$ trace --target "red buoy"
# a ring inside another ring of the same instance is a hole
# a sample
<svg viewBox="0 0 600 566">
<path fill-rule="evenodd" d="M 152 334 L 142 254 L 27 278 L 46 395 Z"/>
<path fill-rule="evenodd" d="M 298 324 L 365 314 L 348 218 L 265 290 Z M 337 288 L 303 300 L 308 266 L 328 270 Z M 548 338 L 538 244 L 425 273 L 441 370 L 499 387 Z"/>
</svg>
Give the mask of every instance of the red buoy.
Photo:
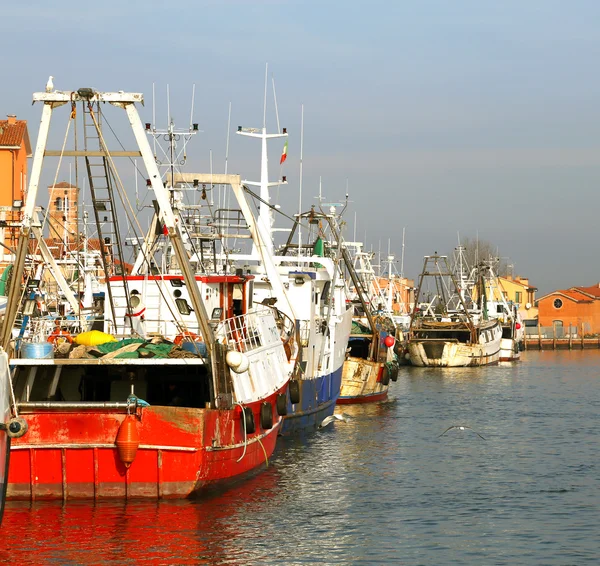
<svg viewBox="0 0 600 566">
<path fill-rule="evenodd" d="M 119 456 L 124 465 L 128 468 L 134 460 L 140 441 L 139 434 L 137 428 L 137 421 L 135 415 L 127 415 L 121 424 L 117 433 L 116 444 Z"/>
<path fill-rule="evenodd" d="M 517 330 L 521 328 L 521 325 L 518 321 L 515 325 L 515 327 Z"/>
<path fill-rule="evenodd" d="M 395 339 L 393 336 L 389 335 L 385 337 L 384 342 L 385 346 L 389 348 L 393 347 L 395 343 Z"/>
</svg>

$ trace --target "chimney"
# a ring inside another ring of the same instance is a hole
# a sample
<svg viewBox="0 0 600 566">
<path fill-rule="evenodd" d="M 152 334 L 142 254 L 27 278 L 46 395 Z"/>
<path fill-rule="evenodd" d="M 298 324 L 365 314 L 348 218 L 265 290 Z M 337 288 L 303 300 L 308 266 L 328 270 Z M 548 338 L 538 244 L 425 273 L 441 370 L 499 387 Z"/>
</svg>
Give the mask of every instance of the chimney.
<svg viewBox="0 0 600 566">
<path fill-rule="evenodd" d="M 8 120 L 8 125 L 15 125 L 16 123 L 16 115 L 12 114 L 8 114 L 7 116 Z"/>
</svg>

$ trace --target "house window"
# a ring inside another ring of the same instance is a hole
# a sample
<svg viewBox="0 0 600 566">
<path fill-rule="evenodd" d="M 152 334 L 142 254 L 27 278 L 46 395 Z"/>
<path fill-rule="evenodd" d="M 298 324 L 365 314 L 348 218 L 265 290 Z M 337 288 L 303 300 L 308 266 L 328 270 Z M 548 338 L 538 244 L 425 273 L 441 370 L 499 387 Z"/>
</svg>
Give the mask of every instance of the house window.
<svg viewBox="0 0 600 566">
<path fill-rule="evenodd" d="M 520 304 L 522 296 L 522 292 L 517 291 L 516 293 L 515 291 L 515 302 Z"/>
<path fill-rule="evenodd" d="M 560 309 L 563 305 L 562 299 L 558 298 L 553 301 L 553 305 L 556 309 Z"/>
<path fill-rule="evenodd" d="M 57 197 L 55 201 L 55 206 L 56 210 L 62 210 L 62 204 L 63 202 L 61 198 L 59 197 Z"/>
</svg>

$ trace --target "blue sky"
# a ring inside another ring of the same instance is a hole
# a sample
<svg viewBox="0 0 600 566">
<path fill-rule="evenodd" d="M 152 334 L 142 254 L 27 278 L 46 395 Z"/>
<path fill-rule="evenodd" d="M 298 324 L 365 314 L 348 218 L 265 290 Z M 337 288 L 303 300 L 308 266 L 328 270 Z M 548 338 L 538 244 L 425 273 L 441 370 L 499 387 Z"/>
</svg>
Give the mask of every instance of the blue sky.
<svg viewBox="0 0 600 566">
<path fill-rule="evenodd" d="M 303 208 L 314 202 L 320 176 L 327 199 L 341 200 L 348 182 L 351 201 L 347 237 L 352 236 L 355 213 L 358 239 L 366 239 L 368 247 L 387 249 L 388 238 L 399 257 L 402 231 L 406 227 L 405 274 L 416 278 L 424 255 L 437 251 L 451 253 L 459 235 L 486 239 L 543 293 L 573 285 L 590 285 L 600 281 L 596 247 L 600 175 L 600 80 L 596 71 L 600 54 L 599 3 L 592 1 L 561 2 L 549 0 L 369 2 L 201 1 L 107 1 L 97 6 L 59 0 L 51 3 L 34 0 L 3 7 L 4 19 L 0 115 L 14 113 L 30 122 L 30 134 L 35 140 L 41 109 L 31 105 L 31 92 L 42 90 L 49 74 L 55 75 L 55 88 L 69 90 L 88 85 L 99 89 L 144 92 L 148 102 L 141 116 L 150 121 L 152 83 L 156 84 L 158 125 L 165 126 L 165 85 L 170 87 L 172 112 L 179 126 L 189 122 L 192 83 L 196 85 L 195 119 L 203 130 L 189 149 L 189 169 L 207 170 L 211 149 L 215 171 L 223 168 L 229 102 L 232 106 L 232 126 L 261 126 L 265 62 L 275 79 L 281 124 L 290 132 L 289 157 L 283 172 L 291 183 L 279 194 L 283 209 L 294 213 L 298 202 L 300 107 L 305 109 Z M 258 146 L 232 135 L 229 169 L 251 179 L 258 176 Z M 271 163 L 282 149 L 273 145 Z M 273 112 L 269 113 L 268 126 L 275 128 Z"/>
</svg>

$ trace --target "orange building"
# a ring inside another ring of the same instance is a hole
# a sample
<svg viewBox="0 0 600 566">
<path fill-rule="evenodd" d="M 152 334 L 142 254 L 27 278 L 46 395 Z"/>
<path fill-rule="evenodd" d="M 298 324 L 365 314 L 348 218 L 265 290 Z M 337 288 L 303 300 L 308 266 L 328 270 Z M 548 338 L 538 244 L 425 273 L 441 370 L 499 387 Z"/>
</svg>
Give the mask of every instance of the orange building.
<svg viewBox="0 0 600 566">
<path fill-rule="evenodd" d="M 382 300 L 388 296 L 390 284 L 391 285 L 392 297 L 392 312 L 397 315 L 403 315 L 411 312 L 414 306 L 414 281 L 403 277 L 396 276 L 391 279 L 381 277 L 377 278 L 377 283 L 382 295 Z M 382 308 L 387 305 L 382 304 Z"/>
<path fill-rule="evenodd" d="M 540 326 L 554 327 L 558 336 L 570 327 L 576 328 L 578 333 L 589 334 L 600 334 L 600 283 L 589 287 L 572 287 L 566 290 L 558 290 L 538 299 L 538 313 Z"/>
<path fill-rule="evenodd" d="M 26 194 L 28 165 L 27 158 L 32 156 L 26 120 L 17 120 L 15 115 L 8 115 L 7 120 L 0 120 L 0 244 L 0 264 L 8 264 L 11 260 L 11 250 L 16 248 L 16 230 L 21 217 L 21 208 Z"/>
<path fill-rule="evenodd" d="M 61 182 L 49 187 L 49 236 L 56 243 L 65 246 L 72 242 L 77 240 L 78 216 L 78 193 L 79 189 L 76 186 L 66 182 Z"/>
</svg>

